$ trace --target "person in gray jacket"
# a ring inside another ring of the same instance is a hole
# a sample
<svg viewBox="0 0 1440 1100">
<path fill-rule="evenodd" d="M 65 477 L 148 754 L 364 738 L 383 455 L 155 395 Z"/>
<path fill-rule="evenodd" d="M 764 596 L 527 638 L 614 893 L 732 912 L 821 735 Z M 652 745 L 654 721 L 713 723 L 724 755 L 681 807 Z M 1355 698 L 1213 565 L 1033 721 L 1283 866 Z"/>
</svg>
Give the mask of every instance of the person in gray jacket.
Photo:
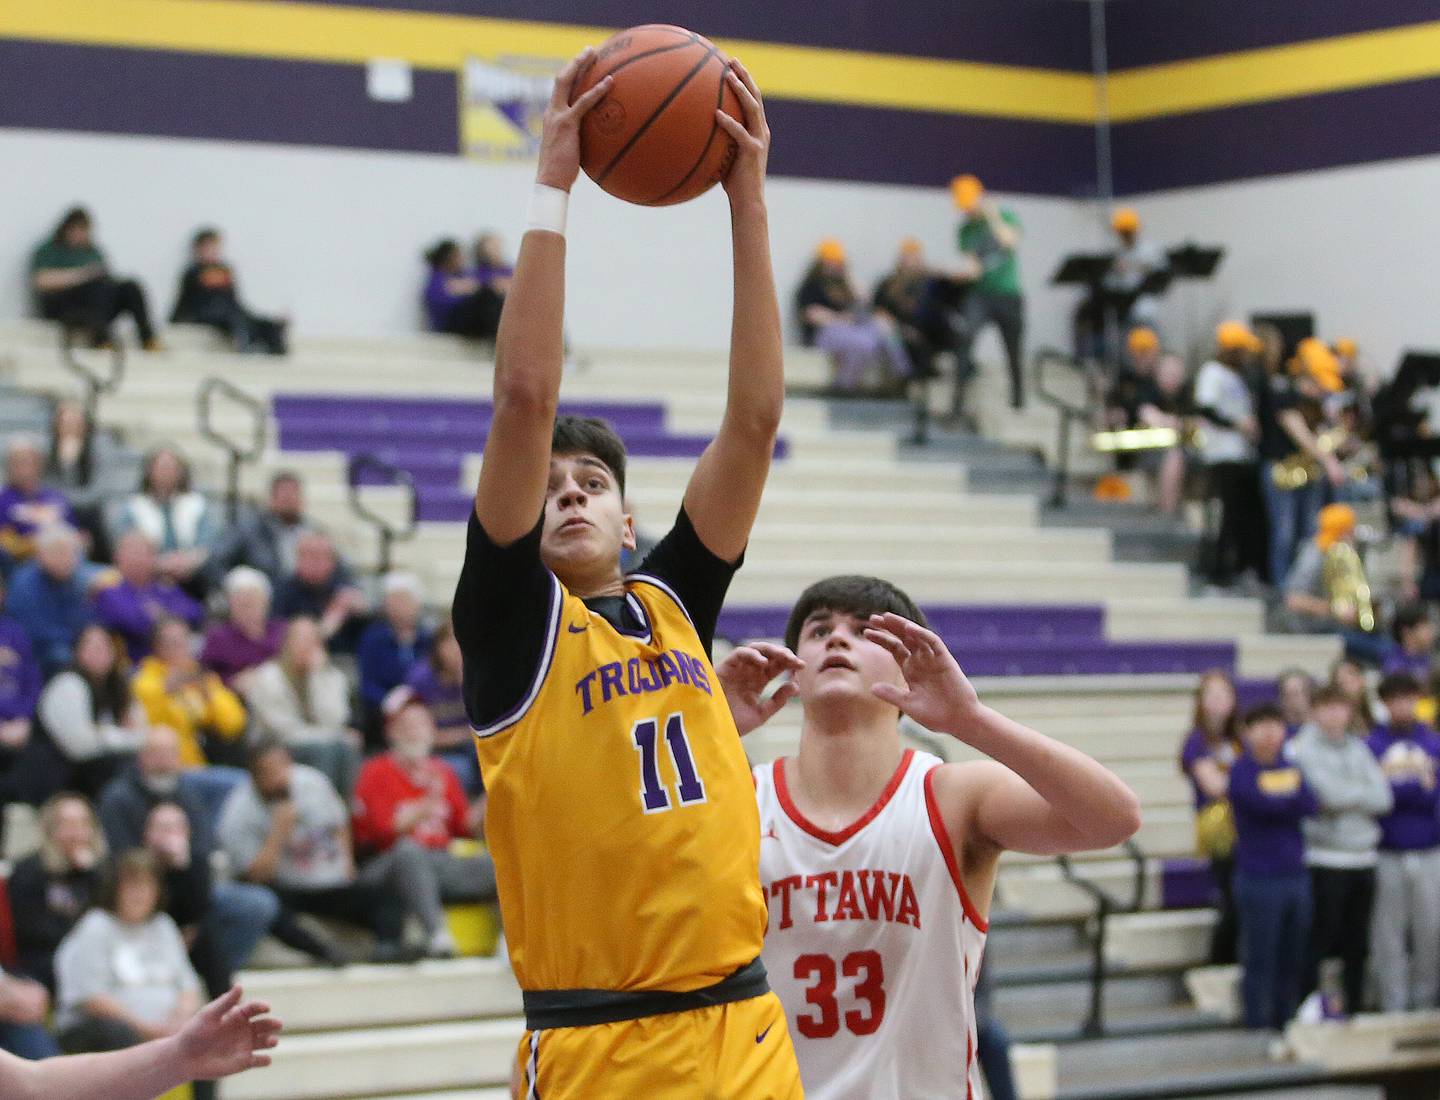
<svg viewBox="0 0 1440 1100">
<path fill-rule="evenodd" d="M 1315 916 L 1301 980 L 1305 997 L 1317 988 L 1320 963 L 1326 958 L 1339 957 L 1343 970 L 1344 1012 L 1352 1014 L 1361 1008 L 1375 892 L 1377 849 L 1381 832 L 1376 818 L 1392 810 L 1393 796 L 1390 785 L 1365 740 L 1351 733 L 1354 703 L 1344 691 L 1332 684 L 1321 688 L 1315 695 L 1313 717 L 1292 740 L 1287 750 L 1320 803 L 1320 813 L 1303 821 L 1307 864 L 1311 874 Z"/>
</svg>

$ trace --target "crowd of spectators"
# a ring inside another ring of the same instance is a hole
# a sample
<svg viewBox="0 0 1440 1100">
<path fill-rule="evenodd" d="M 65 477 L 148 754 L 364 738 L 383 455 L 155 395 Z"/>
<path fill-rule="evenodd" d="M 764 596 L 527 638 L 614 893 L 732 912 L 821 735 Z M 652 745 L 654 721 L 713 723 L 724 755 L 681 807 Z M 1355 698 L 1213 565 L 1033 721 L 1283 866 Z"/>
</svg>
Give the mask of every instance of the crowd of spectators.
<svg viewBox="0 0 1440 1100">
<path fill-rule="evenodd" d="M 414 576 L 386 574 L 373 607 L 329 538 L 304 512 L 304 486 L 294 473 L 276 474 L 264 502 L 230 522 L 192 482 L 183 454 L 163 447 L 146 456 L 138 484 L 110 499 L 82 496 L 91 479 L 72 472 L 94 439 L 73 440 L 74 414 L 64 412 L 51 442 L 12 439 L 0 501 L 0 801 L 37 807 L 41 848 L 18 859 L 6 885 L 18 956 L 11 971 L 0 971 L 0 1047 L 28 1056 L 124 1046 L 177 1031 L 206 998 L 220 993 L 266 934 L 328 965 L 345 965 L 352 955 L 314 915 L 350 923 L 372 936 L 377 962 L 454 954 L 444 904 L 495 899 L 494 870 L 481 844 L 484 796 L 460 697 L 460 656 L 448 623 L 428 620 Z"/>
<path fill-rule="evenodd" d="M 513 264 L 508 260 L 500 237 L 491 231 L 479 235 L 468 257 L 454 238 L 441 239 L 424 252 L 428 273 L 421 297 L 428 326 L 432 332 L 446 333 L 483 341 L 493 341 L 498 330 L 500 315 L 513 274 Z"/>
<path fill-rule="evenodd" d="M 1179 757 L 1195 794 L 1197 850 L 1209 862 L 1219 916 L 1211 942 L 1211 963 L 1240 963 L 1244 1021 L 1251 1029 L 1280 1030 L 1298 1014 L 1331 1019 L 1374 1008 L 1389 1012 L 1437 1008 L 1440 999 L 1440 737 L 1421 715 L 1434 719 L 1435 701 L 1411 669 L 1419 667 L 1417 636 L 1435 639 L 1410 615 L 1409 648 L 1396 656 L 1372 693 L 1362 667 L 1350 657 L 1337 661 L 1326 684 L 1318 686 L 1302 671 L 1287 672 L 1276 685 L 1276 701 L 1239 712 L 1235 683 L 1222 671 L 1207 673 L 1196 687 L 1194 722 Z"/>
</svg>

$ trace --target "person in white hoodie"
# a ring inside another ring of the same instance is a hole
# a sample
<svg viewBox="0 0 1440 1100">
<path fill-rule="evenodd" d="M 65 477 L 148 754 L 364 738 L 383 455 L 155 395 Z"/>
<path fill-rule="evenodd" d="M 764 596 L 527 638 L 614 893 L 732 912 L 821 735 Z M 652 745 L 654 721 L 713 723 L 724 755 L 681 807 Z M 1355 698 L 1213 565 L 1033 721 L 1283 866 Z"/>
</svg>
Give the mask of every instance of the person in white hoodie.
<svg viewBox="0 0 1440 1100">
<path fill-rule="evenodd" d="M 1338 685 L 1324 686 L 1315 694 L 1313 717 L 1294 737 L 1287 750 L 1320 803 L 1320 813 L 1303 821 L 1307 863 L 1312 879 L 1314 919 L 1302 977 L 1302 995 L 1307 996 L 1317 988 L 1320 964 L 1325 958 L 1340 957 L 1343 970 L 1344 1012 L 1351 1015 L 1360 1009 L 1369 947 L 1380 827 L 1376 819 L 1392 810 L 1393 790 L 1364 739 L 1351 733 L 1354 702 Z"/>
</svg>

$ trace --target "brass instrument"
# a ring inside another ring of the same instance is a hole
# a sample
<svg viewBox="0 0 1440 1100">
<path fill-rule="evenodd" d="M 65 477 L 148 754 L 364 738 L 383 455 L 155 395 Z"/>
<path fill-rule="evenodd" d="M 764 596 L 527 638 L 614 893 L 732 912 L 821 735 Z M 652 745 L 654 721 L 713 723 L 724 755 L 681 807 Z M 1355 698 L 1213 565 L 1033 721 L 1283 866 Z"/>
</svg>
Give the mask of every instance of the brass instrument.
<svg viewBox="0 0 1440 1100">
<path fill-rule="evenodd" d="M 1343 541 L 1334 544 L 1324 552 L 1322 563 L 1322 581 L 1333 615 L 1342 622 L 1353 618 L 1359 629 L 1368 632 L 1375 630 L 1376 620 L 1371 591 L 1360 555 L 1353 544 Z"/>
<path fill-rule="evenodd" d="M 1179 445 L 1187 447 L 1197 446 L 1203 437 L 1192 424 L 1186 423 L 1181 430 L 1165 427 L 1142 427 L 1094 432 L 1091 437 L 1091 447 L 1098 453 L 1132 453 L 1141 451 L 1165 449 Z"/>
<path fill-rule="evenodd" d="M 1273 483 L 1277 489 L 1288 491 L 1300 489 L 1321 476 L 1320 464 L 1307 453 L 1300 451 L 1272 464 L 1270 474 Z M 1321 453 L 1328 455 L 1338 453 L 1347 439 L 1347 432 L 1342 428 L 1336 427 L 1316 434 L 1316 444 Z"/>
</svg>

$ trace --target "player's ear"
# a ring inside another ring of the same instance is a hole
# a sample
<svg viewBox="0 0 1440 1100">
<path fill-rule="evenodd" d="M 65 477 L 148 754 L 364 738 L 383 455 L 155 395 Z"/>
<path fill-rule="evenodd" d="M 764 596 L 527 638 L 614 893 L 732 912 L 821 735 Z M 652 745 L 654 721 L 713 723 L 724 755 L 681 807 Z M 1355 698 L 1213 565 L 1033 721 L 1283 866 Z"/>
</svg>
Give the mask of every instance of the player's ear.
<svg viewBox="0 0 1440 1100">
<path fill-rule="evenodd" d="M 623 514 L 622 545 L 625 549 L 632 551 L 637 549 L 638 541 L 633 516 L 628 513 Z"/>
</svg>

